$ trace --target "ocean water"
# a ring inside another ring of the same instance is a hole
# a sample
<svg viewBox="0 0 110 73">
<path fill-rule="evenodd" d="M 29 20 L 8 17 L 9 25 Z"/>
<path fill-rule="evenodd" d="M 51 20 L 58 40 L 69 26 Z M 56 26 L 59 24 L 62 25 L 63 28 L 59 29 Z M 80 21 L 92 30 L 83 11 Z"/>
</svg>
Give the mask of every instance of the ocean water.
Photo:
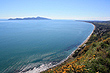
<svg viewBox="0 0 110 73">
<path fill-rule="evenodd" d="M 89 23 L 81 22 L 70 20 L 0 20 L 0 73 L 7 73 L 12 72 L 27 71 L 27 70 L 40 67 L 41 65 L 50 64 L 54 65 L 58 63 L 64 59 L 72 53 L 78 46 L 79 45 L 90 35 L 94 28 L 94 26 L 93 25 Z"/>
</svg>

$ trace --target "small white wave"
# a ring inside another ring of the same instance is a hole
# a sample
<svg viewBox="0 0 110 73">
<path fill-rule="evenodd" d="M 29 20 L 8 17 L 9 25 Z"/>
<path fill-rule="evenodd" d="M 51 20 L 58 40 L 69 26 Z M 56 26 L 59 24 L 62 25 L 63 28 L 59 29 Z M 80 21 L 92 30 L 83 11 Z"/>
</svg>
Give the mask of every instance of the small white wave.
<svg viewBox="0 0 110 73">
<path fill-rule="evenodd" d="M 44 71 L 54 66 L 55 65 L 51 65 L 53 64 L 51 63 L 47 64 L 43 64 L 39 67 L 37 69 L 35 66 L 33 70 L 29 69 L 31 70 L 24 72 L 23 71 L 18 73 L 41 73 L 39 72 Z"/>
</svg>

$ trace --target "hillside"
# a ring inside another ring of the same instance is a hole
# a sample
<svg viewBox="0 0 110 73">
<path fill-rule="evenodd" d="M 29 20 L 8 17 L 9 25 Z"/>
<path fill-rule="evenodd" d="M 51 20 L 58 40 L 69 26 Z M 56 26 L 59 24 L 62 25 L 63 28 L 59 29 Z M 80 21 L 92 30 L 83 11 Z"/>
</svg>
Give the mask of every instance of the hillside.
<svg viewBox="0 0 110 73">
<path fill-rule="evenodd" d="M 93 34 L 92 34 L 90 38 L 86 44 L 86 45 L 87 46 L 83 45 L 79 48 L 83 50 L 77 50 L 76 49 L 75 54 L 72 55 L 72 58 L 70 58 L 66 61 L 60 65 L 59 65 L 48 70 L 43 72 L 44 73 L 89 73 L 87 72 L 92 73 L 96 73 L 94 72 L 101 73 L 110 73 L 110 21 L 84 21 L 87 22 L 94 24 L 96 27 Z"/>
</svg>

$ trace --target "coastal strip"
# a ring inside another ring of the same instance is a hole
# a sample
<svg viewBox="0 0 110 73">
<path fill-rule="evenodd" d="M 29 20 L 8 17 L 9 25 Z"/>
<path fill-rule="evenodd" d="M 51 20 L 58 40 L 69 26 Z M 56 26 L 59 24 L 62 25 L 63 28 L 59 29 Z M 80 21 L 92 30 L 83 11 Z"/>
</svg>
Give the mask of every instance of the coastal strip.
<svg viewBox="0 0 110 73">
<path fill-rule="evenodd" d="M 80 44 L 77 48 L 77 49 L 72 52 L 67 58 L 58 63 L 52 67 L 50 68 L 56 67 L 64 63 L 65 61 L 66 63 L 69 59 L 73 58 L 72 57 L 75 53 L 75 51 L 76 51 L 82 46 L 86 43 L 87 43 L 93 33 L 96 28 L 96 26 L 94 24 L 90 23 L 91 24 L 95 27 L 94 28 L 90 35 L 85 39 L 87 40 L 82 41 L 84 42 Z M 47 70 L 50 69 L 49 67 Z M 44 71 L 46 71 L 45 69 Z M 43 72 L 43 71 L 42 70 L 42 72 Z"/>
<path fill-rule="evenodd" d="M 48 70 L 48 69 L 52 69 L 53 68 L 61 65 L 67 62 L 69 62 L 70 59 L 73 59 L 73 57 L 72 57 L 75 53 L 78 49 L 79 51 L 79 48 L 85 44 L 86 43 L 87 43 L 93 33 L 96 28 L 96 26 L 94 24 L 90 23 L 91 24 L 95 27 L 94 28 L 90 35 L 86 38 L 87 39 L 82 42 L 84 43 L 82 43 L 78 46 L 76 50 L 75 50 L 65 59 L 55 65 L 52 66 L 47 68 L 46 70 L 41 71 L 41 73 Z M 87 21 L 86 23 L 88 23 Z"/>
<path fill-rule="evenodd" d="M 78 46 L 76 50 L 75 50 L 65 59 L 55 65 L 52 65 L 51 63 L 44 65 L 44 64 L 39 67 L 41 68 L 36 68 L 36 67 L 33 69 L 25 72 L 25 73 L 40 73 L 41 71 L 41 73 L 48 70 L 48 69 L 52 69 L 53 68 L 61 65 L 66 62 L 69 62 L 69 59 L 73 59 L 73 57 L 72 57 L 78 49 L 86 43 L 87 43 L 87 42 L 93 33 L 95 29 L 96 28 L 94 24 L 90 23 L 91 24 L 95 27 L 94 28 L 90 35 L 86 38 L 87 39 L 82 42 L 84 43 L 82 43 Z M 20 73 L 24 73 L 24 72 L 20 72 Z"/>
<path fill-rule="evenodd" d="M 91 23 L 94 27 L 93 31 L 91 33 L 86 39 L 87 40 L 82 41 L 84 42 L 82 43 L 78 46 L 76 50 L 75 50 L 69 55 L 66 60 L 67 60 L 72 57 L 73 54 L 75 54 L 75 51 L 76 51 L 82 46 L 86 43 L 87 43 L 94 31 L 96 27 L 95 25 Z"/>
</svg>

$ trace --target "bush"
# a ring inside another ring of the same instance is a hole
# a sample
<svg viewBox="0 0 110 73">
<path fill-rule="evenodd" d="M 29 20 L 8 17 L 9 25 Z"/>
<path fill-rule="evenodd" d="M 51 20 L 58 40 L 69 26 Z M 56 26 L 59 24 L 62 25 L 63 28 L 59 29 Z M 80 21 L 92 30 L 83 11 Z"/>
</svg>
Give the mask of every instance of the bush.
<svg viewBox="0 0 110 73">
<path fill-rule="evenodd" d="M 103 43 L 101 43 L 101 47 L 103 48 L 107 48 L 109 46 L 107 44 Z"/>
<path fill-rule="evenodd" d="M 101 57 L 99 57 L 97 62 L 100 64 L 104 65 L 107 61 L 105 61 L 107 60 Z"/>
<path fill-rule="evenodd" d="M 110 49 L 107 53 L 107 57 L 110 58 Z"/>
<path fill-rule="evenodd" d="M 93 43 L 92 47 L 96 47 L 96 45 L 97 44 Z"/>
<path fill-rule="evenodd" d="M 101 57 L 99 57 L 96 61 L 96 59 L 91 62 L 88 66 L 89 69 L 90 67 L 89 73 L 94 73 L 100 71 L 98 72 L 105 73 L 109 73 L 109 70 L 110 66 L 109 68 L 110 64 L 109 60 L 105 59 Z"/>
</svg>

